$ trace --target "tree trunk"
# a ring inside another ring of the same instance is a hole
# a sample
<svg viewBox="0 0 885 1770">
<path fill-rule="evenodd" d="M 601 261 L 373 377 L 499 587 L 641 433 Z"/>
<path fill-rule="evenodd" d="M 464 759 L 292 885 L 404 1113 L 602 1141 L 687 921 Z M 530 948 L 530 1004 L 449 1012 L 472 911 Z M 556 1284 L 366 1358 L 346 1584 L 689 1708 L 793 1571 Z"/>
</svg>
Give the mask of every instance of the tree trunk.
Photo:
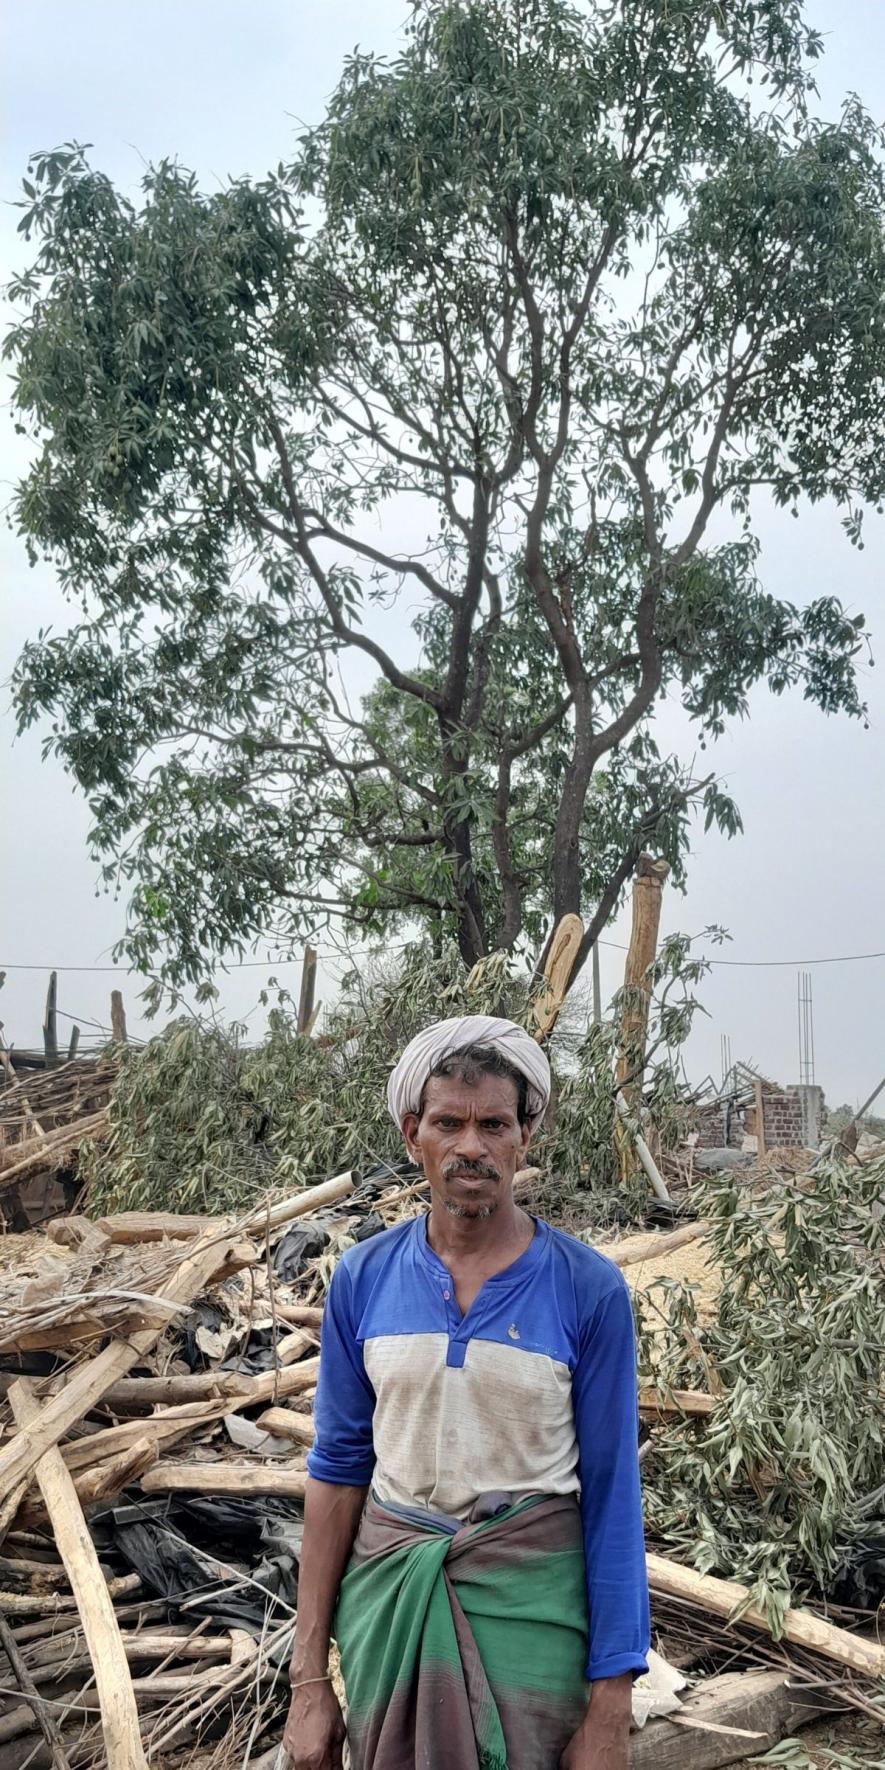
<svg viewBox="0 0 885 1770">
<path fill-rule="evenodd" d="M 664 882 L 670 870 L 667 862 L 641 854 L 637 863 L 633 894 L 633 916 L 630 942 L 625 966 L 624 987 L 630 993 L 623 1016 L 621 1049 L 617 1073 L 618 1086 L 623 1089 L 629 1104 L 634 1104 L 641 1089 L 642 1072 L 651 987 L 648 971 L 656 956 Z"/>
</svg>

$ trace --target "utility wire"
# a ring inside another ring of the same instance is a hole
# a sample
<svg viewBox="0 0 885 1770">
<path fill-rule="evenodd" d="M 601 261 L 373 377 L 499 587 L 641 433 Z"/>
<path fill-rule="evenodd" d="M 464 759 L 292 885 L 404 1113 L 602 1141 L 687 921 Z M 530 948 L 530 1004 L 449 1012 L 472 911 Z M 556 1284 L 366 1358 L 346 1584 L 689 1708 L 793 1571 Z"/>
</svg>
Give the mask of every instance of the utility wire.
<svg viewBox="0 0 885 1770">
<path fill-rule="evenodd" d="M 884 951 L 809 958 L 770 960 L 734 960 L 714 958 L 707 962 L 713 967 L 744 968 L 787 968 L 860 962 L 885 958 Z M 73 972 L 94 974 L 107 973 L 123 977 L 140 975 L 120 966 L 84 965 L 0 963 L 0 971 Z M 254 968 L 264 970 L 302 963 L 302 958 L 274 959 L 230 962 L 216 968 L 224 972 Z M 626 943 L 600 940 L 599 945 L 621 951 L 628 951 Z"/>
</svg>

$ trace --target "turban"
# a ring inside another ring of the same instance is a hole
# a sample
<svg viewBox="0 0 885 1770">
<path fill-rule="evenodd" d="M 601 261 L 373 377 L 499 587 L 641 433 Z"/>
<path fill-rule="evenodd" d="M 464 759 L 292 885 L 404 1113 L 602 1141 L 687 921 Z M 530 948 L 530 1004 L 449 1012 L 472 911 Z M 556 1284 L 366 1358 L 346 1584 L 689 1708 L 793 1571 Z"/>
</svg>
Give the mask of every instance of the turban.
<svg viewBox="0 0 885 1770">
<path fill-rule="evenodd" d="M 478 1015 L 443 1020 L 428 1027 L 410 1041 L 389 1077 L 387 1093 L 389 1111 L 399 1127 L 406 1113 L 419 1111 L 424 1088 L 431 1071 L 441 1060 L 473 1046 L 482 1046 L 493 1050 L 527 1080 L 527 1114 L 534 1124 L 540 1122 L 549 1101 L 551 1088 L 549 1064 L 542 1050 L 526 1031 L 508 1019 Z"/>
</svg>

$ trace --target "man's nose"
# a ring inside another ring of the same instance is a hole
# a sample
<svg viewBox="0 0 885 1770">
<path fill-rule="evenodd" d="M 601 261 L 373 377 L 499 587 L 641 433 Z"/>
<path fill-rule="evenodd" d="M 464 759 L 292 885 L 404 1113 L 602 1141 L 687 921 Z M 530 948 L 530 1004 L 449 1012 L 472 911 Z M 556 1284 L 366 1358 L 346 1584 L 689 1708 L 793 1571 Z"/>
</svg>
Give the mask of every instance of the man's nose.
<svg viewBox="0 0 885 1770">
<path fill-rule="evenodd" d="M 474 1122 L 468 1122 L 462 1126 L 458 1139 L 458 1155 L 466 1159 L 480 1159 L 486 1155 L 486 1149 L 485 1142 L 479 1127 Z"/>
</svg>

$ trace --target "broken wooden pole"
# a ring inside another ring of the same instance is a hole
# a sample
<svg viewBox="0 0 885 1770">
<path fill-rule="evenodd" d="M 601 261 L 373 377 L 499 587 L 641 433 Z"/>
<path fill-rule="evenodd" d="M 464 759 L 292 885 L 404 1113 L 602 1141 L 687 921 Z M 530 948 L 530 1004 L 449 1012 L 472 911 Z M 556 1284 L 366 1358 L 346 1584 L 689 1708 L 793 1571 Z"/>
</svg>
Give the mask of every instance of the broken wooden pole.
<svg viewBox="0 0 885 1770">
<path fill-rule="evenodd" d="M 534 1007 L 535 1026 L 532 1035 L 537 1042 L 545 1040 L 553 1030 L 567 992 L 583 935 L 583 923 L 576 914 L 567 914 L 561 918 L 550 940 L 544 961 L 543 976 Z"/>
<path fill-rule="evenodd" d="M 296 1027 L 299 1034 L 308 1035 L 313 1022 L 316 987 L 317 965 L 317 954 L 314 948 L 307 944 L 304 953 L 301 976 L 301 983 Z"/>
<path fill-rule="evenodd" d="M 53 970 L 50 975 L 44 1012 L 43 1027 L 43 1035 L 45 1064 L 47 1069 L 56 1068 L 59 1061 L 57 1023 L 57 973 Z"/>
<path fill-rule="evenodd" d="M 34 1472 L 52 1525 L 55 1543 L 70 1581 L 94 1671 L 100 1709 L 108 1770 L 147 1770 L 147 1762 L 142 1745 L 138 1711 L 113 1603 L 70 1475 L 56 1446 L 40 1455 Z M 9 1400 L 20 1434 L 38 1430 L 42 1412 L 27 1379 L 22 1378 L 10 1389 Z"/>
<path fill-rule="evenodd" d="M 646 1031 L 652 988 L 650 969 L 656 957 L 664 883 L 670 870 L 666 861 L 642 854 L 637 863 L 633 888 L 631 933 L 624 973 L 624 989 L 628 993 L 622 1018 L 621 1045 L 617 1074 L 618 1087 L 624 1090 L 630 1105 L 641 1090 L 641 1077 L 644 1064 Z"/>
<path fill-rule="evenodd" d="M 113 1043 L 127 1044 L 127 1030 L 125 1010 L 122 993 L 118 990 L 113 990 L 110 997 L 112 1036 Z"/>
</svg>

